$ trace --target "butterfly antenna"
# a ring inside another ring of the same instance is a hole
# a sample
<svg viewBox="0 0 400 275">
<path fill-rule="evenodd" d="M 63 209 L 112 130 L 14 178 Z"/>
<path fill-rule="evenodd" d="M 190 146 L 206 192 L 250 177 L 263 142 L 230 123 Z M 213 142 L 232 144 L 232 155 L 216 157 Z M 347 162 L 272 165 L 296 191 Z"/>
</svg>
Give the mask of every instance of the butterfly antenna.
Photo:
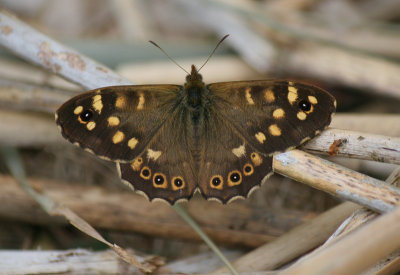
<svg viewBox="0 0 400 275">
<path fill-rule="evenodd" d="M 212 52 L 204 63 L 198 70 L 198 72 L 200 71 L 209 60 L 213 55 L 222 42 L 230 35 L 228 34 L 226 34 L 218 43 Z"/>
<path fill-rule="evenodd" d="M 173 59 L 157 44 L 153 41 L 149 40 L 149 42 L 161 50 L 171 61 L 184 71 L 188 74 L 191 74 L 187 71 L 181 66 Z"/>
</svg>

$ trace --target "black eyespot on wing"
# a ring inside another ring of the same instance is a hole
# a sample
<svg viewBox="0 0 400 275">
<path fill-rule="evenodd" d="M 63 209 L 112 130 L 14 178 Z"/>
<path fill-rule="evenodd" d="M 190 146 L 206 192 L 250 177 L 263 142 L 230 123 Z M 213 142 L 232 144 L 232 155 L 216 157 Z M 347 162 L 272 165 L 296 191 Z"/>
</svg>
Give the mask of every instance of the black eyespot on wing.
<svg viewBox="0 0 400 275">
<path fill-rule="evenodd" d="M 230 179 L 232 182 L 236 182 L 240 181 L 240 174 L 236 172 L 235 172 L 230 175 Z"/>
<path fill-rule="evenodd" d="M 180 187 L 182 187 L 183 183 L 182 179 L 178 178 L 177 177 L 174 181 L 175 186 L 179 188 Z"/>
<path fill-rule="evenodd" d="M 151 176 L 151 172 L 149 168 L 147 167 L 143 167 L 141 171 L 141 174 L 142 178 L 146 179 L 150 179 Z"/>
<path fill-rule="evenodd" d="M 211 183 L 215 186 L 219 186 L 222 182 L 223 181 L 219 178 L 221 177 L 214 177 L 211 182 L 213 182 Z"/>
<path fill-rule="evenodd" d="M 84 111 L 80 114 L 80 118 L 83 122 L 87 122 L 91 120 L 93 116 L 93 112 L 90 110 L 86 110 Z"/>
<path fill-rule="evenodd" d="M 164 177 L 160 175 L 157 175 L 154 179 L 155 184 L 158 185 L 162 185 L 164 182 Z"/>
<path fill-rule="evenodd" d="M 252 171 L 252 167 L 248 165 L 246 167 L 245 165 L 244 171 L 248 173 L 250 173 Z"/>
<path fill-rule="evenodd" d="M 309 101 L 305 100 L 301 100 L 299 103 L 299 105 L 298 105 L 301 110 L 306 112 L 309 111 L 310 111 L 311 107 L 311 103 Z"/>
</svg>

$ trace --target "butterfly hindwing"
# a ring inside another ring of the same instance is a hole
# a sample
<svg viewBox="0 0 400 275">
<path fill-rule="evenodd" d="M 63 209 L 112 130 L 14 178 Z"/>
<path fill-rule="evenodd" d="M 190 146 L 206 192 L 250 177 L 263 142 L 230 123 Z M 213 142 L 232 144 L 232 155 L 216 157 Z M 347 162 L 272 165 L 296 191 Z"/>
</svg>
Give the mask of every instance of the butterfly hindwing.
<svg viewBox="0 0 400 275">
<path fill-rule="evenodd" d="M 184 109 L 180 106 L 170 113 L 168 118 L 143 153 L 130 163 L 118 163 L 121 179 L 135 190 L 145 195 L 149 200 L 158 199 L 164 200 L 172 204 L 179 200 L 188 200 L 193 194 L 198 183 L 194 164 L 195 162 L 189 149 L 190 143 L 190 127 L 181 127 L 189 122 L 190 118 L 185 113 Z"/>
<path fill-rule="evenodd" d="M 64 103 L 56 113 L 56 121 L 60 128 L 63 136 L 71 142 L 77 144 L 81 147 L 90 151 L 101 157 L 116 161 L 130 161 L 142 153 L 155 134 L 176 106 L 180 91 L 183 87 L 176 85 L 150 85 L 146 86 L 119 86 L 100 88 L 77 96 Z"/>
<path fill-rule="evenodd" d="M 254 188 L 260 186 L 264 178 L 270 175 L 272 171 L 272 157 L 262 155 L 253 148 L 249 144 L 229 123 L 229 122 L 211 109 L 208 122 L 204 134 L 202 152 L 203 157 L 199 172 L 199 185 L 201 192 L 205 198 L 227 203 L 239 197 L 246 198 Z"/>
</svg>

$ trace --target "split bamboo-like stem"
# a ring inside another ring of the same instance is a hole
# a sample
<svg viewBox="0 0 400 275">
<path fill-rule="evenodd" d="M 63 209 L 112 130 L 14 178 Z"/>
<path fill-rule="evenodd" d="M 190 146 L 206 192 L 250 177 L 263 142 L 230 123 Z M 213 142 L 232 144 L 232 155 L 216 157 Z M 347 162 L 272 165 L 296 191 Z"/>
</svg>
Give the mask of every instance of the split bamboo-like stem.
<svg viewBox="0 0 400 275">
<path fill-rule="evenodd" d="M 293 150 L 274 157 L 274 171 L 278 173 L 283 173 L 289 177 L 311 186 L 317 189 L 322 190 L 342 199 L 351 201 L 365 206 L 380 213 L 393 211 L 396 206 L 400 206 L 400 189 L 381 181 L 325 160 L 299 150 Z"/>
</svg>

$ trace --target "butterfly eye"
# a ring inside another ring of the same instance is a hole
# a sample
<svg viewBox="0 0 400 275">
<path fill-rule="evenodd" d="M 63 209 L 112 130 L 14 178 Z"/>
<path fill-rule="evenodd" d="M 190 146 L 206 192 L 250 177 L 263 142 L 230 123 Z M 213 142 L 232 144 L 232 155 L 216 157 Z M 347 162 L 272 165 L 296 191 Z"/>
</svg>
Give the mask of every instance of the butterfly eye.
<svg viewBox="0 0 400 275">
<path fill-rule="evenodd" d="M 308 112 L 306 111 L 310 111 L 311 107 L 311 103 L 309 101 L 303 100 L 299 102 L 299 108 L 303 111 Z"/>
<path fill-rule="evenodd" d="M 83 122 L 87 122 L 90 121 L 93 116 L 93 112 L 90 110 L 86 110 L 84 111 L 80 114 L 80 118 Z"/>
</svg>

